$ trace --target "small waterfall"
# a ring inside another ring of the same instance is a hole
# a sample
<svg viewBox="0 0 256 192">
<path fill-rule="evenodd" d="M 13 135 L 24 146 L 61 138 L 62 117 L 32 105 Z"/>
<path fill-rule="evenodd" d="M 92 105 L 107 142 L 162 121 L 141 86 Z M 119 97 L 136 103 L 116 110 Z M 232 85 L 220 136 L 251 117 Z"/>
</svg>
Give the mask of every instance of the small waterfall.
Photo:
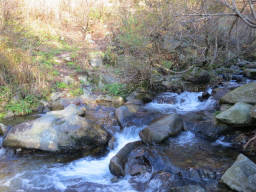
<svg viewBox="0 0 256 192">
<path fill-rule="evenodd" d="M 207 109 L 211 109 L 214 105 L 216 101 L 211 98 L 210 98 L 202 102 L 197 98 L 202 95 L 202 92 L 184 92 L 180 94 L 167 92 L 159 95 L 150 103 L 145 106 L 146 109 L 160 112 L 165 114 L 172 113 L 182 113 L 192 111 L 198 111 Z M 209 89 L 208 92 L 211 92 L 211 89 Z M 167 100 L 169 102 L 164 102 Z"/>
</svg>

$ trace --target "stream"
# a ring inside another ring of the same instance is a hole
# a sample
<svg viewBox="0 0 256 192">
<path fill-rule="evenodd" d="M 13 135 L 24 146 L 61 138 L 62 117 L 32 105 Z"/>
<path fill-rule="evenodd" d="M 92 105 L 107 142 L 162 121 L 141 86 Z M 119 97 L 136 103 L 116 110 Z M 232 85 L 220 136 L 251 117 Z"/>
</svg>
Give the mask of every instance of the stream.
<svg viewBox="0 0 256 192">
<path fill-rule="evenodd" d="M 140 140 L 139 133 L 146 125 L 124 127 L 123 131 L 115 134 L 116 142 L 115 147 L 106 154 L 98 157 L 87 156 L 81 157 L 72 157 L 69 155 L 60 155 L 40 153 L 28 154 L 25 153 L 19 154 L 10 149 L 1 148 L 2 139 L 0 136 L 0 192 L 93 192 L 114 192 L 118 191 L 122 192 L 143 191 L 160 191 L 161 187 L 161 182 L 155 182 L 155 180 L 151 180 L 153 172 L 164 170 L 168 170 L 171 172 L 178 170 L 188 179 L 192 177 L 196 180 L 203 178 L 201 182 L 201 186 L 206 187 L 210 187 L 209 191 L 230 191 L 218 184 L 217 180 L 226 169 L 232 164 L 238 153 L 236 150 L 232 149 L 232 145 L 226 141 L 223 136 L 215 141 L 209 141 L 197 136 L 196 134 L 189 130 L 185 131 L 176 137 L 168 139 L 163 146 L 147 146 L 143 149 L 150 151 L 153 154 L 151 158 L 156 162 L 151 173 L 147 173 L 135 176 L 127 176 L 115 182 L 111 181 L 113 177 L 109 170 L 109 163 L 111 158 L 123 147 L 130 142 Z M 202 102 L 198 101 L 198 97 L 202 93 L 184 92 L 180 94 L 172 93 L 163 93 L 157 96 L 152 102 L 145 105 L 144 110 L 155 113 L 165 114 L 178 113 L 185 116 L 188 112 L 205 111 L 214 111 L 215 101 L 212 97 Z M 192 169 L 201 171 L 198 178 L 192 174 Z M 201 177 L 203 172 L 207 176 Z"/>
</svg>

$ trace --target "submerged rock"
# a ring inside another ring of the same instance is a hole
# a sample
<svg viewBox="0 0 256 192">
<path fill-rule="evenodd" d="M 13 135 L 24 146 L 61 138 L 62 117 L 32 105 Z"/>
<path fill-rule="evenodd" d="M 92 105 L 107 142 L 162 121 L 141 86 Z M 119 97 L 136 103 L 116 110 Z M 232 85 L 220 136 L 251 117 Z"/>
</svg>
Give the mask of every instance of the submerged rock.
<svg viewBox="0 0 256 192">
<path fill-rule="evenodd" d="M 201 137 L 201 136 L 207 139 L 214 140 L 218 139 L 223 133 L 229 131 L 229 129 L 230 129 L 228 125 L 221 123 L 218 122 L 215 117 L 211 113 L 201 112 L 191 112 L 184 114 L 182 117 L 184 121 L 184 129 L 192 132 Z"/>
<path fill-rule="evenodd" d="M 252 120 L 250 114 L 250 110 L 251 112 L 252 105 L 247 104 L 242 102 L 237 103 L 231 107 L 227 110 L 217 115 L 216 118 L 217 119 L 222 122 L 225 123 L 236 126 L 246 126 L 250 125 Z"/>
<path fill-rule="evenodd" d="M 150 191 L 169 192 L 206 192 L 206 190 L 199 185 L 193 184 L 187 184 L 185 180 L 183 180 L 176 175 L 168 172 L 162 171 L 159 172 L 154 174 L 150 180 L 147 185 L 147 190 L 145 191 Z"/>
<path fill-rule="evenodd" d="M 237 191 L 240 192 L 255 192 L 256 190 L 256 164 L 252 162 L 252 161 L 242 154 L 240 154 L 237 158 L 235 162 L 225 173 L 222 177 L 221 180 L 232 189 Z"/>
<path fill-rule="evenodd" d="M 138 142 L 134 142 L 126 144 L 110 161 L 109 168 L 111 173 L 116 176 L 120 177 L 121 176 L 125 176 L 125 164 L 127 161 L 129 155 L 131 151 L 142 144 L 140 141 L 136 141 Z"/>
<path fill-rule="evenodd" d="M 13 127 L 8 133 L 4 141 L 4 146 L 8 147 L 21 148 L 36 149 L 45 151 L 60 152 L 85 149 L 87 150 L 105 146 L 108 141 L 108 136 L 107 132 L 97 125 L 90 121 L 80 116 L 85 113 L 85 109 L 72 104 L 63 110 L 59 111 L 55 111 L 49 112 L 45 115 L 40 118 L 30 121 L 22 123 Z"/>
<path fill-rule="evenodd" d="M 238 102 L 243 102 L 251 104 L 256 104 L 256 82 L 252 82 L 252 83 L 247 84 L 237 88 L 223 96 L 220 101 L 222 102 L 220 103 L 225 103 L 234 104 Z"/>
<path fill-rule="evenodd" d="M 147 127 L 141 131 L 139 135 L 144 143 L 152 144 L 155 143 L 160 143 L 164 140 L 171 136 L 175 136 L 181 132 L 184 128 L 183 121 L 180 116 L 176 114 L 172 114 L 162 118 L 152 123 Z"/>
<path fill-rule="evenodd" d="M 198 98 L 202 103 L 205 99 L 206 101 L 211 95 L 206 91 L 207 92 L 203 92 L 201 96 L 198 96 Z"/>
</svg>

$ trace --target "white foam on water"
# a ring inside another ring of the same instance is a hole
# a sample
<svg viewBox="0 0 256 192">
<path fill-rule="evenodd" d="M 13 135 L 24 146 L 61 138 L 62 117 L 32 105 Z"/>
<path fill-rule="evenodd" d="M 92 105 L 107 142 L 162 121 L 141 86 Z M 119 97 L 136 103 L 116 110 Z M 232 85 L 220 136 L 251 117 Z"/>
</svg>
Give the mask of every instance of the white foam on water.
<svg viewBox="0 0 256 192">
<path fill-rule="evenodd" d="M 122 179 L 120 182 L 116 183 L 111 182 L 112 175 L 109 170 L 109 163 L 112 157 L 121 149 L 128 143 L 133 142 L 139 140 L 138 132 L 143 128 L 139 128 L 134 126 L 126 128 L 122 133 L 116 134 L 117 142 L 116 140 L 117 145 L 115 149 L 109 152 L 106 156 L 99 159 L 95 159 L 90 157 L 83 158 L 75 161 L 63 167 L 55 168 L 53 170 L 57 175 L 57 177 L 63 179 L 63 185 L 66 184 L 65 180 L 71 180 L 80 179 L 82 183 L 86 182 L 90 182 L 105 185 L 111 185 L 111 189 L 116 188 L 122 191 L 134 191 L 126 179 Z M 70 185 L 70 182 L 67 184 Z"/>
<path fill-rule="evenodd" d="M 221 137 L 217 139 L 214 143 L 211 144 L 216 146 L 219 145 L 220 145 L 224 147 L 232 147 L 232 143 L 228 142 L 225 141 L 225 136 L 221 136 Z"/>
<path fill-rule="evenodd" d="M 3 148 L 2 147 L 3 138 L 1 136 L 0 139 L 0 160 L 2 155 L 3 156 L 5 153 L 5 149 Z"/>
<path fill-rule="evenodd" d="M 79 184 L 83 185 L 85 182 L 93 183 L 91 187 L 91 191 L 104 191 L 109 192 L 114 191 L 130 192 L 135 191 L 129 183 L 129 179 L 125 178 L 116 183 L 111 182 L 112 175 L 109 170 L 109 163 L 112 157 L 121 149 L 128 143 L 133 142 L 139 140 L 139 131 L 145 127 L 138 127 L 132 126 L 124 129 L 122 133 L 117 133 L 115 136 L 117 145 L 114 150 L 110 151 L 105 157 L 99 158 L 86 157 L 72 162 L 68 164 L 55 164 L 51 167 L 47 166 L 40 167 L 37 169 L 33 168 L 22 173 L 18 173 L 5 180 L 5 182 L 1 185 L 10 186 L 22 186 L 21 188 L 25 190 L 34 190 L 36 191 L 54 189 L 63 192 L 70 187 L 77 185 L 79 189 Z"/>
<path fill-rule="evenodd" d="M 182 132 L 176 139 L 175 137 L 175 144 L 183 146 L 184 145 L 192 145 L 197 142 L 195 134 L 190 131 L 184 131 L 186 132 Z"/>
<path fill-rule="evenodd" d="M 202 95 L 202 92 L 184 92 L 180 94 L 174 93 L 165 93 L 158 96 L 161 97 L 175 97 L 176 100 L 175 103 L 171 104 L 162 103 L 158 103 L 157 100 L 152 100 L 154 101 L 150 103 L 145 106 L 146 109 L 154 111 L 158 111 L 162 113 L 180 113 L 192 111 L 198 111 L 208 109 L 215 105 L 215 101 L 211 98 L 210 98 L 203 102 L 199 101 L 198 97 Z M 209 93 L 213 90 L 209 89 Z"/>
</svg>

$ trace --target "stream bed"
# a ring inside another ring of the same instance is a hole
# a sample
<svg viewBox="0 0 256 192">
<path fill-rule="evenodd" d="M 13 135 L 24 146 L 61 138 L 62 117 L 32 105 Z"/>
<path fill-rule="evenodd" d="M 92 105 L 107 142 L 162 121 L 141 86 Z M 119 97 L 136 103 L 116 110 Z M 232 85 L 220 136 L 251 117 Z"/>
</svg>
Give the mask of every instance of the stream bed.
<svg viewBox="0 0 256 192">
<path fill-rule="evenodd" d="M 190 130 L 186 130 L 176 137 L 167 139 L 163 145 L 144 146 L 137 150 L 142 150 L 148 158 L 152 167 L 151 171 L 141 175 L 131 176 L 128 175 L 112 183 L 113 176 L 109 170 L 109 163 L 111 158 L 123 147 L 130 142 L 140 140 L 139 133 L 147 124 L 126 126 L 122 131 L 115 134 L 116 142 L 114 149 L 110 150 L 105 154 L 97 157 L 80 155 L 82 156 L 75 157 L 71 155 L 61 155 L 42 153 L 15 153 L 14 150 L 1 148 L 2 138 L 0 138 L 0 191 L 3 192 L 102 192 L 114 192 L 118 191 L 122 192 L 143 191 L 162 191 L 164 184 L 160 181 L 154 179 L 154 174 L 162 171 L 171 173 L 180 174 L 186 181 L 181 185 L 197 183 L 208 191 L 230 191 L 224 186 L 220 185 L 218 181 L 224 172 L 234 161 L 238 154 L 231 144 L 225 141 L 225 137 L 221 137 L 213 141 L 209 141 L 200 137 Z M 156 97 L 154 100 L 143 107 L 150 114 L 155 113 L 163 115 L 173 113 L 184 115 L 191 112 L 206 111 L 214 112 L 215 100 L 211 97 L 201 103 L 198 99 L 199 93 L 184 92 L 180 94 L 172 93 L 164 93 Z M 10 121 L 7 125 L 13 125 Z M 145 116 L 140 118 L 149 118 Z"/>
</svg>

